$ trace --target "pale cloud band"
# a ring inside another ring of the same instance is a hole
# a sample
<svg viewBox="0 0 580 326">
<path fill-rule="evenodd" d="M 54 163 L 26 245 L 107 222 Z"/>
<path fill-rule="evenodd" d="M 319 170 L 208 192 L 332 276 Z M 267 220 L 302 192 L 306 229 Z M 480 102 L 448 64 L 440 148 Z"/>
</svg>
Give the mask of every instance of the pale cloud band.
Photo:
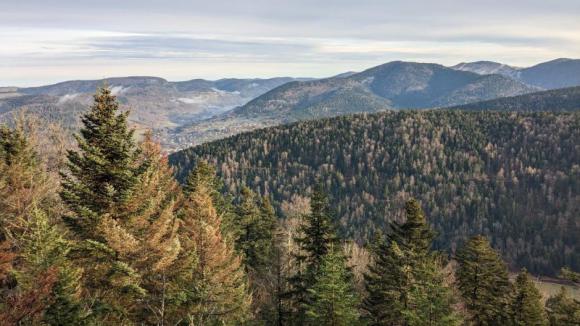
<svg viewBox="0 0 580 326">
<path fill-rule="evenodd" d="M 86 79 L 128 75 L 153 75 L 175 80 L 199 78 L 292 76 L 323 77 L 350 70 L 359 70 L 391 60 L 408 60 L 452 64 L 462 61 L 487 59 L 523 66 L 559 57 L 577 57 L 580 52 L 580 1 L 513 1 L 508 4 L 497 1 L 462 1 L 407 1 L 403 4 L 392 1 L 317 1 L 315 5 L 304 1 L 249 1 L 224 4 L 195 1 L 124 1 L 121 5 L 106 2 L 48 1 L 4 5 L 0 17 L 0 85 L 20 85 L 39 84 L 69 79 Z"/>
</svg>

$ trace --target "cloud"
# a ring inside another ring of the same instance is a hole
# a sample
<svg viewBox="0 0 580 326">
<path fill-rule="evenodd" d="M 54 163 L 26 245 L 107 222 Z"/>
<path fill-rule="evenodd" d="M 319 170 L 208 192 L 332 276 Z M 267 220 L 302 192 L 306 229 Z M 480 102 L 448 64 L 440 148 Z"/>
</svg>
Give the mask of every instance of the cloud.
<svg viewBox="0 0 580 326">
<path fill-rule="evenodd" d="M 184 0 L 159 1 L 151 0 L 100 1 L 76 0 L 28 0 L 6 2 L 0 12 L 0 84 L 42 83 L 62 79 L 103 77 L 103 73 L 119 76 L 131 74 L 151 74 L 170 79 L 237 77 L 251 76 L 262 77 L 286 75 L 322 77 L 350 70 L 359 70 L 391 60 L 433 61 L 444 64 L 483 59 L 501 61 L 514 65 L 524 66 L 559 57 L 575 57 L 580 53 L 580 18 L 580 0 L 515 0 L 511 1 L 423 0 L 392 1 L 382 0 L 299 0 L 287 1 L 277 0 L 219 1 Z"/>
</svg>

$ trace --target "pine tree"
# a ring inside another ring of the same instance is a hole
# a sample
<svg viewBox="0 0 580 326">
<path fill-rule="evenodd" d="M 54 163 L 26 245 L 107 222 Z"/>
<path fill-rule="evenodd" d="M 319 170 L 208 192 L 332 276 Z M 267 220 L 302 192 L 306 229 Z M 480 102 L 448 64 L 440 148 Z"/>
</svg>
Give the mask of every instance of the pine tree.
<svg viewBox="0 0 580 326">
<path fill-rule="evenodd" d="M 580 302 L 571 298 L 566 288 L 562 286 L 558 294 L 549 298 L 546 302 L 546 307 L 549 318 L 550 326 L 569 326 L 580 325 Z"/>
<path fill-rule="evenodd" d="M 99 235 L 95 234 L 99 220 L 106 214 L 114 213 L 130 196 L 142 168 L 136 164 L 139 152 L 133 139 L 134 130 L 130 129 L 127 124 L 128 112 L 118 113 L 119 108 L 116 99 L 108 88 L 100 88 L 94 98 L 94 104 L 82 118 L 83 127 L 80 131 L 80 136 L 75 136 L 80 151 L 69 150 L 67 156 L 68 160 L 66 172 L 61 174 L 63 179 L 61 197 L 72 213 L 65 219 L 78 237 L 89 239 L 98 239 Z"/>
<path fill-rule="evenodd" d="M 441 258 L 439 253 L 430 251 L 431 243 L 434 235 L 417 201 L 411 200 L 405 204 L 406 219 L 404 223 L 393 222 L 391 226 L 392 231 L 385 239 L 379 235 L 372 249 L 372 261 L 365 276 L 367 295 L 363 303 L 363 308 L 367 313 L 367 319 L 371 325 L 457 325 L 460 321 L 451 308 L 454 301 L 449 287 L 445 284 Z"/>
<path fill-rule="evenodd" d="M 194 324 L 210 324 L 219 323 L 232 324 L 239 323 L 247 319 L 251 302 L 251 296 L 248 292 L 247 280 L 243 268 L 241 259 L 236 253 L 231 242 L 223 238 L 221 228 L 221 221 L 213 205 L 210 188 L 205 184 L 200 184 L 195 191 L 189 194 L 186 199 L 182 215 L 183 225 L 180 232 L 183 250 L 178 258 L 179 279 L 174 286 L 182 292 L 178 296 L 183 301 L 176 314 Z"/>
<path fill-rule="evenodd" d="M 360 301 L 357 294 L 354 289 L 353 276 L 346 264 L 346 258 L 339 248 L 331 248 L 329 252 L 324 256 L 312 287 L 308 290 L 311 298 L 306 307 L 307 320 L 309 325 L 323 325 L 336 326 L 343 325 L 347 326 L 360 324 L 358 308 Z"/>
<path fill-rule="evenodd" d="M 288 294 L 292 299 L 295 311 L 294 321 L 298 324 L 303 323 L 305 318 L 305 305 L 308 304 L 309 296 L 308 289 L 313 285 L 324 256 L 327 254 L 332 246 L 338 245 L 338 240 L 335 229 L 330 210 L 328 198 L 322 189 L 321 185 L 317 185 L 312 193 L 310 202 L 311 208 L 310 214 L 306 215 L 299 228 L 299 234 L 294 240 L 298 248 L 293 254 L 296 267 L 294 274 L 289 279 L 291 288 Z"/>
<path fill-rule="evenodd" d="M 469 240 L 466 244 L 457 254 L 457 260 L 459 264 L 456 274 L 458 287 L 463 297 L 465 304 L 471 315 L 471 321 L 476 325 L 493 325 L 507 323 L 508 317 L 508 311 L 511 288 L 508 276 L 508 270 L 498 253 L 492 249 L 488 241 L 484 236 L 478 235 Z"/>
<path fill-rule="evenodd" d="M 518 326 L 537 326 L 548 325 L 548 321 L 541 301 L 542 297 L 540 293 L 531 279 L 525 268 L 518 274 L 515 284 L 515 293 L 512 304 L 513 318 L 514 324 Z"/>
</svg>

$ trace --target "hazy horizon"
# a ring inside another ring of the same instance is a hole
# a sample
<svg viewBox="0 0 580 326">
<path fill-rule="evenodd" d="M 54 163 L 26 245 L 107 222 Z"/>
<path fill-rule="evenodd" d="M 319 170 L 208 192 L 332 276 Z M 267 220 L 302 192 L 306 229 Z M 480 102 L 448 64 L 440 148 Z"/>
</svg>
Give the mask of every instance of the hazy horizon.
<svg viewBox="0 0 580 326">
<path fill-rule="evenodd" d="M 33 1 L 4 3 L 0 15 L 0 86 L 37 86 L 68 80 L 100 79 L 115 76 L 154 76 L 173 81 L 195 79 L 294 77 L 326 77 L 349 71 L 358 71 L 393 60 L 439 63 L 448 66 L 463 62 L 489 60 L 516 66 L 528 66 L 558 58 L 576 58 L 580 52 L 580 22 L 577 18 L 580 2 L 571 0 L 547 1 L 534 0 L 502 1 L 410 1 L 390 3 L 372 0 L 354 2 L 343 0 L 310 2 L 306 1 L 250 1 L 227 4 L 198 1 L 125 1 L 121 3 L 105 0 L 94 3 L 87 1 Z"/>
</svg>

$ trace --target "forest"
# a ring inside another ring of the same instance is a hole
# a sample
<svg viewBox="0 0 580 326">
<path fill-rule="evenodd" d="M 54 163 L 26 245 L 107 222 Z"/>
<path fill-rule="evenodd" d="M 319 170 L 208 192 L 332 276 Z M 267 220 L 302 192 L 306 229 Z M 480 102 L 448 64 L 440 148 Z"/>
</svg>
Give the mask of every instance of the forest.
<svg viewBox="0 0 580 326">
<path fill-rule="evenodd" d="M 59 129 L 21 115 L 14 127 L 0 127 L 0 324 L 5 325 L 333 325 L 579 325 L 580 303 L 566 289 L 579 286 L 577 242 L 578 184 L 578 114 L 474 114 L 447 112 L 404 112 L 364 115 L 296 124 L 245 134 L 168 157 L 148 132 L 139 142 L 110 90 L 98 89 L 93 105 L 81 117 L 82 126 L 71 148 Z M 534 282 L 537 271 L 550 272 L 568 286 L 549 298 L 542 297 Z M 519 266 L 516 277 L 510 277 L 513 266 Z"/>
<path fill-rule="evenodd" d="M 169 162 L 177 168 L 178 176 L 182 181 L 193 165 L 200 160 L 206 160 L 217 167 L 228 191 L 235 193 L 244 185 L 271 199 L 278 212 L 284 215 L 288 209 L 305 201 L 304 196 L 318 180 L 323 182 L 331 198 L 341 234 L 362 244 L 367 243 L 373 234 L 388 227 L 389 223 L 400 219 L 403 204 L 412 197 L 420 201 L 438 235 L 434 240 L 435 247 L 452 253 L 473 234 L 484 234 L 502 254 L 512 271 L 524 267 L 541 275 L 555 275 L 561 267 L 569 266 L 576 270 L 580 269 L 580 223 L 580 113 L 564 113 L 461 112 L 432 110 L 428 111 L 405 111 L 355 115 L 299 123 L 260 130 L 201 145 L 172 155 Z"/>
</svg>

